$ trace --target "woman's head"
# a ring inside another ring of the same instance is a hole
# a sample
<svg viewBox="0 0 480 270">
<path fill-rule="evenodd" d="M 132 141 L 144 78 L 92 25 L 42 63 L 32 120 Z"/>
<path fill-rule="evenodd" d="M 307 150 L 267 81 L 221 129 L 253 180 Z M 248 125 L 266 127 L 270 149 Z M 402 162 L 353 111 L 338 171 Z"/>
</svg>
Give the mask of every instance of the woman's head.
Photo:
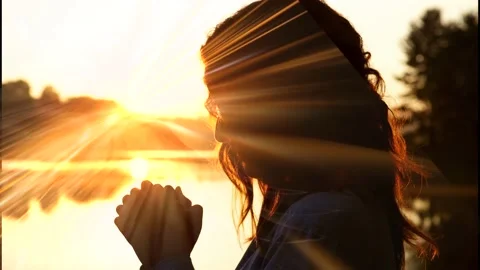
<svg viewBox="0 0 480 270">
<path fill-rule="evenodd" d="M 378 73 L 369 67 L 369 54 L 364 52 L 361 38 L 345 19 L 325 5 L 324 17 L 336 27 L 332 34 L 339 36 L 336 40 L 339 50 L 301 5 L 291 0 L 255 2 L 241 10 L 218 26 L 202 49 L 202 56 L 206 66 L 205 80 L 210 92 L 206 107 L 217 119 L 217 139 L 230 149 L 230 156 L 235 152 L 243 162 L 242 167 L 251 168 L 255 166 L 268 169 L 252 171 L 254 177 L 262 178 L 263 174 L 270 175 L 274 166 L 276 172 L 295 169 L 299 164 L 289 164 L 293 160 L 286 160 L 275 153 L 262 148 L 262 139 L 270 141 L 270 136 L 294 138 L 298 140 L 315 139 L 388 151 L 389 147 L 388 137 L 383 135 L 382 126 L 388 124 L 388 108 L 382 100 L 380 95 L 382 80 Z"/>
<path fill-rule="evenodd" d="M 392 215 L 391 222 L 393 235 L 397 235 L 396 252 L 399 257 L 399 264 L 403 263 L 403 240 L 411 242 L 414 236 L 426 237 L 408 223 L 399 212 L 398 205 L 401 201 L 400 189 L 402 180 L 406 180 L 409 172 L 416 169 L 407 159 L 404 141 L 396 128 L 388 107 L 382 99 L 383 91 L 383 81 L 379 73 L 369 65 L 370 54 L 364 50 L 361 37 L 347 20 L 321 1 L 314 1 L 313 7 L 322 25 L 318 25 L 301 4 L 293 0 L 265 0 L 254 2 L 219 24 L 207 40 L 201 51 L 205 67 L 205 82 L 209 90 L 206 106 L 212 116 L 217 117 L 216 138 L 221 144 L 219 156 L 223 168 L 236 187 L 245 197 L 241 221 L 252 211 L 253 193 L 253 178 L 259 179 L 263 193 L 273 193 L 279 198 L 278 188 L 295 188 L 296 183 L 308 178 L 308 185 L 328 190 L 345 188 L 354 183 L 334 180 L 336 176 L 347 174 L 350 180 L 358 171 L 372 170 L 373 163 L 358 162 L 372 153 L 382 153 L 388 163 L 386 177 L 381 185 L 386 198 L 390 198 Z M 361 158 L 353 161 L 346 155 L 334 157 L 325 142 L 345 146 Z M 306 158 L 306 152 L 297 152 L 300 146 L 331 159 Z M 273 211 L 277 200 L 265 200 L 262 210 Z"/>
</svg>

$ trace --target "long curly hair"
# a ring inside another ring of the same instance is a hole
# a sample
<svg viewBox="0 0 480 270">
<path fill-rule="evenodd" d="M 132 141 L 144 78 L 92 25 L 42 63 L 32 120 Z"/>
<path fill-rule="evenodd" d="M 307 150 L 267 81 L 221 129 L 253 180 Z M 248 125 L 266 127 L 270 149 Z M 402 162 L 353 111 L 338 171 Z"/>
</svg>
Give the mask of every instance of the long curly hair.
<svg viewBox="0 0 480 270">
<path fill-rule="evenodd" d="M 404 242 L 415 247 L 421 255 L 434 257 L 438 252 L 433 240 L 417 228 L 402 214 L 401 209 L 404 205 L 402 190 L 413 174 L 424 176 L 423 169 L 407 156 L 406 144 L 400 132 L 400 125 L 383 99 L 385 86 L 382 77 L 378 71 L 370 66 L 371 53 L 364 50 L 362 38 L 348 21 L 322 1 L 314 1 L 315 16 L 321 17 L 322 28 L 355 70 L 368 84 L 367 91 L 351 88 L 345 94 L 338 91 L 304 92 L 297 94 L 307 100 L 322 100 L 349 96 L 351 100 L 363 101 L 369 105 L 360 111 L 351 106 L 346 108 L 348 117 L 330 120 L 330 125 L 324 123 L 319 129 L 307 121 L 302 122 L 305 127 L 298 127 L 295 135 L 366 147 L 388 152 L 393 165 L 385 185 L 376 189 L 385 202 L 398 269 L 403 269 L 405 264 Z M 264 0 L 251 3 L 218 25 L 210 35 L 201 49 L 201 55 L 206 67 L 204 80 L 209 90 L 209 96 L 206 102 L 206 107 L 212 116 L 220 120 L 221 116 L 220 96 L 225 92 L 233 93 L 237 88 L 225 86 L 239 76 L 255 74 L 251 65 L 246 70 L 239 67 L 230 72 L 222 71 L 235 64 L 258 56 L 262 52 L 269 51 L 268 45 L 279 41 L 268 37 L 264 44 L 251 33 L 253 28 L 266 27 L 264 22 L 273 20 L 286 20 L 280 13 L 296 12 L 294 6 L 300 3 L 290 0 Z M 248 216 L 252 217 L 254 230 L 251 239 L 256 239 L 256 226 L 262 222 L 262 217 L 256 223 L 253 209 L 255 180 L 246 173 L 241 157 L 234 151 L 229 143 L 221 143 L 219 151 L 219 160 L 225 173 L 243 197 L 238 226 L 242 224 Z M 261 192 L 264 196 L 261 213 L 273 214 L 281 198 L 282 192 L 258 178 Z M 254 44 L 257 52 L 242 48 L 248 46 L 237 46 L 235 50 L 227 45 L 242 39 L 248 44 Z M 294 35 L 281 27 L 275 30 L 278 34 L 277 40 Z M 326 181 L 330 189 L 345 187 L 345 182 Z M 294 51 L 298 55 L 307 55 L 308 46 Z M 300 80 L 318 80 L 318 76 L 303 75 Z M 281 84 L 293 78 L 276 78 L 276 83 Z M 257 69 L 273 64 L 268 62 L 256 67 Z M 276 10 L 276 15 L 269 14 L 267 10 Z M 423 239 L 423 245 L 417 242 L 417 238 Z M 329 114 L 329 118 L 336 114 Z"/>
</svg>

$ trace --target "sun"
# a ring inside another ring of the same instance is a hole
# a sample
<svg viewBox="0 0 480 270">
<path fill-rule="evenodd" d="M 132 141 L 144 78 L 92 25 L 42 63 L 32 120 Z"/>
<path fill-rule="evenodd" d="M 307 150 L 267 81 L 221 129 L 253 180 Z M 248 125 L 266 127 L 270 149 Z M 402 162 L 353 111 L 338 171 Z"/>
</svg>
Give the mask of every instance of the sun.
<svg viewBox="0 0 480 270">
<path fill-rule="evenodd" d="M 149 172 L 149 163 L 147 159 L 139 158 L 133 158 L 130 162 L 130 174 L 132 178 L 136 181 L 141 181 L 145 180 L 148 176 Z"/>
</svg>

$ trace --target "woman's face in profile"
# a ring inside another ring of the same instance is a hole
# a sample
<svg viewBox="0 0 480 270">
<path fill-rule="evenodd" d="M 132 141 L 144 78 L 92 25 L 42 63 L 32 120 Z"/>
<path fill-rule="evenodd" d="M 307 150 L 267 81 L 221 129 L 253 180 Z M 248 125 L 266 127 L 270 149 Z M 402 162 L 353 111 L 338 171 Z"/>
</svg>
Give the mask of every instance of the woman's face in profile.
<svg viewBox="0 0 480 270">
<path fill-rule="evenodd" d="M 229 146 L 229 151 L 238 156 L 242 163 L 244 169 L 248 176 L 255 178 L 260 177 L 261 173 L 256 169 L 258 162 L 259 153 L 253 150 L 252 147 L 249 147 L 247 142 L 252 139 L 245 133 L 240 135 L 233 123 L 227 119 L 223 118 L 217 120 L 215 127 L 215 137 L 216 141 Z"/>
</svg>

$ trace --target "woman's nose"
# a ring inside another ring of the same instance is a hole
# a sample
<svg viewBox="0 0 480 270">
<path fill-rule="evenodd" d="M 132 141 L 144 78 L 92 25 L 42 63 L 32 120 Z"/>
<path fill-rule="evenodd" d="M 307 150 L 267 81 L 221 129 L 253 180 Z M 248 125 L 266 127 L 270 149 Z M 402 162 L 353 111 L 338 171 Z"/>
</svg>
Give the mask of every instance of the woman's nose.
<svg viewBox="0 0 480 270">
<path fill-rule="evenodd" d="M 226 133 L 227 133 L 225 126 L 225 125 L 222 121 L 218 120 L 217 121 L 215 126 L 215 130 L 214 137 L 217 142 L 224 143 L 228 142 L 228 137 Z"/>
</svg>

